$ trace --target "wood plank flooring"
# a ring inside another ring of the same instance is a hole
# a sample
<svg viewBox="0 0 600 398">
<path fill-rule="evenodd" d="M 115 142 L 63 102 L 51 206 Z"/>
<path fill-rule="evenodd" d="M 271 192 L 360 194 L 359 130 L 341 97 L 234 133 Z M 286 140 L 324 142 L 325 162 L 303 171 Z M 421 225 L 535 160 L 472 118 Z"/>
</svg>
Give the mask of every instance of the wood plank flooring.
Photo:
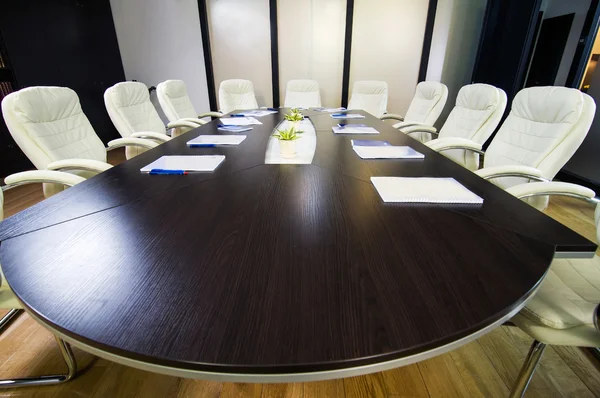
<svg viewBox="0 0 600 398">
<path fill-rule="evenodd" d="M 184 379 L 141 371 L 94 357 L 74 348 L 80 367 L 84 369 L 76 379 L 61 385 L 5 390 L 0 390 L 0 397 L 191 397 L 261 397 L 265 398 L 296 397 L 507 397 L 533 339 L 515 327 L 502 326 L 473 342 L 449 353 L 412 365 L 385 372 L 339 380 L 305 383 L 275 384 L 236 384 Z M 571 347 L 548 347 L 527 393 L 526 397 L 589 397 L 600 396 L 600 363 L 585 350 Z M 14 377 L 63 372 L 65 368 L 52 335 L 26 315 L 22 314 L 0 336 L 0 378 Z M 553 198 L 546 212 L 552 217 L 594 241 L 593 206 L 568 198 Z M 29 185 L 6 192 L 4 208 L 7 217 L 40 201 L 43 197 L 40 185 Z M 114 165 L 123 159 L 123 152 L 114 151 L 109 159 Z"/>
</svg>

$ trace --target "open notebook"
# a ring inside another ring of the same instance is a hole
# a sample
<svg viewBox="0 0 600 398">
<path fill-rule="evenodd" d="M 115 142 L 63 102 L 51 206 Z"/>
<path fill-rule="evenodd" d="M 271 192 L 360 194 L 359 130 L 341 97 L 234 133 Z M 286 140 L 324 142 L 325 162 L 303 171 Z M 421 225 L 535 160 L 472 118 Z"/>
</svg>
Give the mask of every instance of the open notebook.
<svg viewBox="0 0 600 398">
<path fill-rule="evenodd" d="M 205 146 L 228 145 L 238 145 L 246 139 L 247 135 L 201 135 L 187 142 L 187 145 L 192 147 L 195 146 Z"/>
<path fill-rule="evenodd" d="M 419 177 L 415 178 L 405 177 L 371 177 L 372 182 L 384 202 L 417 203 L 437 203 L 460 204 L 479 204 L 483 203 L 483 199 L 466 188 L 453 178 L 439 178 Z"/>
<path fill-rule="evenodd" d="M 148 173 L 152 170 L 177 171 L 214 171 L 221 163 L 225 159 L 224 155 L 176 155 L 172 156 L 163 156 L 139 170 L 144 173 Z"/>
</svg>

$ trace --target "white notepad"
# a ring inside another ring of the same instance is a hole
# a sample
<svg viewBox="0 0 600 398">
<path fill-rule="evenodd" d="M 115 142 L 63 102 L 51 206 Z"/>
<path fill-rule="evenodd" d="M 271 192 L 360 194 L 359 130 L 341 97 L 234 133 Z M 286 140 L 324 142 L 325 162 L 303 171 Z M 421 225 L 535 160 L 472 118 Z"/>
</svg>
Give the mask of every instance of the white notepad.
<svg viewBox="0 0 600 398">
<path fill-rule="evenodd" d="M 460 204 L 479 204 L 483 203 L 483 199 L 466 188 L 453 178 L 437 178 L 419 177 L 415 178 L 403 177 L 371 177 L 372 182 L 384 202 L 417 203 L 437 203 Z"/>
<path fill-rule="evenodd" d="M 213 145 L 238 145 L 246 139 L 247 135 L 201 135 L 187 142 L 187 146 L 201 145 L 199 146 L 206 145 L 206 146 Z"/>
<path fill-rule="evenodd" d="M 363 159 L 423 159 L 424 155 L 418 152 L 412 148 L 407 146 L 353 146 L 354 151 Z"/>
<path fill-rule="evenodd" d="M 340 126 L 333 126 L 332 129 L 335 134 L 379 134 L 379 131 L 372 127 L 364 125 L 356 124 L 357 125 L 351 124 L 347 124 Z"/>
<path fill-rule="evenodd" d="M 179 170 L 186 171 L 214 171 L 225 158 L 225 155 L 198 155 L 194 156 L 186 155 L 176 155 L 172 156 L 163 156 L 141 169 L 140 172 L 148 173 L 152 170 L 157 170 L 175 171 Z"/>
<path fill-rule="evenodd" d="M 357 114 L 349 113 L 347 114 L 331 114 L 330 116 L 335 119 L 361 119 L 365 118 L 365 116 L 361 114 Z"/>
<path fill-rule="evenodd" d="M 253 117 L 231 117 L 229 118 L 220 118 L 221 123 L 224 125 L 233 125 L 237 126 L 254 125 L 258 125 L 263 124 L 255 118 Z"/>
<path fill-rule="evenodd" d="M 250 116 L 257 117 L 261 117 L 272 114 L 278 113 L 278 111 L 274 110 L 254 110 L 250 111 L 246 111 L 240 112 L 237 114 L 243 115 L 247 117 L 252 117 Z"/>
</svg>

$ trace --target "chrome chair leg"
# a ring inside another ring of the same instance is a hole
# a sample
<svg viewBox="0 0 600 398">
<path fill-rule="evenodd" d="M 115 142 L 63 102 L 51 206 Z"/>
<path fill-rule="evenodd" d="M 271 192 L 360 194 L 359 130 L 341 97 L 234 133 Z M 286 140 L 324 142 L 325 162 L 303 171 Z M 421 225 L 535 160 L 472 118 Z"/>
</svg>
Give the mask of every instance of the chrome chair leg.
<svg viewBox="0 0 600 398">
<path fill-rule="evenodd" d="M 13 318 L 20 314 L 23 310 L 19 309 L 10 309 L 10 310 L 5 316 L 0 319 L 0 332 L 8 325 Z"/>
<path fill-rule="evenodd" d="M 68 381 L 75 377 L 77 370 L 77 366 L 76 359 L 69 344 L 56 336 L 56 340 L 62 355 L 67 365 L 68 370 L 66 374 L 58 375 L 52 375 L 32 377 L 13 379 L 8 379 L 0 380 L 0 389 L 9 388 L 26 387 L 33 386 L 50 385 L 63 383 Z"/>
<path fill-rule="evenodd" d="M 535 340 L 532 345 L 515 383 L 510 394 L 511 398 L 523 397 L 538 364 L 547 345 L 536 340 Z"/>
</svg>

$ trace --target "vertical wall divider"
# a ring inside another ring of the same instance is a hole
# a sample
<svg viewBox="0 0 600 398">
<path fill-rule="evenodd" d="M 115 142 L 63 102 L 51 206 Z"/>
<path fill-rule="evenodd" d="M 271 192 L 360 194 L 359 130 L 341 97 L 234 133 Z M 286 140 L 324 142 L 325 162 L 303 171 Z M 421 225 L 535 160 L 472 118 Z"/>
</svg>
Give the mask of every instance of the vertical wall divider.
<svg viewBox="0 0 600 398">
<path fill-rule="evenodd" d="M 434 29 L 438 0 L 429 0 L 429 4 L 428 8 L 426 24 L 424 36 L 423 47 L 421 55 L 420 70 L 419 68 L 418 83 L 426 80 L 428 66 L 432 40 L 433 33 Z"/>
<path fill-rule="evenodd" d="M 347 108 L 349 93 L 350 71 L 352 39 L 353 16 L 354 10 L 354 0 L 347 0 L 346 17 L 345 36 L 344 55 L 343 68 L 342 91 L 341 105 Z"/>
<path fill-rule="evenodd" d="M 211 111 L 217 111 L 218 109 L 216 94 L 216 84 L 214 76 L 209 30 L 208 15 L 206 0 L 198 0 L 198 4 L 200 24 L 201 33 L 206 74 L 208 93 L 210 108 Z"/>
<path fill-rule="evenodd" d="M 279 71 L 278 46 L 278 36 L 277 13 L 277 0 L 269 0 L 270 22 L 271 48 L 272 85 L 273 106 L 277 108 L 280 106 Z"/>
</svg>

